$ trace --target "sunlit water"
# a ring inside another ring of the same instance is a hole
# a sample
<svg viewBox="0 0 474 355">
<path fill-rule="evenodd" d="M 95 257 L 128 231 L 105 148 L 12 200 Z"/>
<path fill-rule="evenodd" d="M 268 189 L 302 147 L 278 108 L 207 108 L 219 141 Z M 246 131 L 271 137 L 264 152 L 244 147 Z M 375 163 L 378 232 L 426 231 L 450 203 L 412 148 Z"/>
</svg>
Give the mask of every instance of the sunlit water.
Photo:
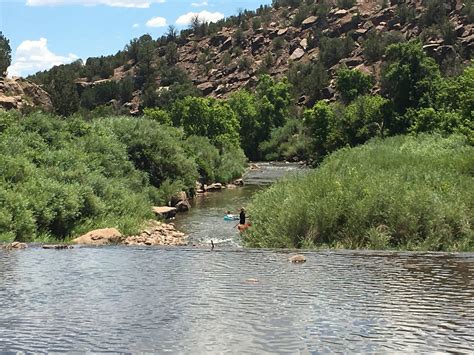
<svg viewBox="0 0 474 355">
<path fill-rule="evenodd" d="M 224 216 L 227 210 L 234 214 L 238 215 L 241 207 L 247 207 L 251 197 L 257 190 L 266 188 L 269 184 L 281 178 L 292 174 L 303 173 L 308 170 L 297 164 L 271 163 L 258 163 L 259 169 L 249 171 L 244 175 L 245 186 L 234 189 L 227 189 L 217 192 L 209 192 L 203 195 L 199 195 L 191 201 L 192 207 L 189 212 L 182 214 L 178 214 L 174 222 L 178 229 L 190 235 L 190 242 L 196 245 L 209 245 L 211 240 L 221 248 L 230 248 L 239 247 L 243 244 L 237 229 L 238 221 L 228 221 L 224 220 Z M 247 216 L 250 223 L 253 216 Z"/>
<path fill-rule="evenodd" d="M 58 250 L 31 249 L 0 252 L 0 351 L 48 352 L 63 351 L 81 351 L 215 353 L 228 352 L 232 353 L 393 352 L 471 352 L 474 347 L 474 255 L 350 252 L 306 252 L 307 263 L 300 265 L 287 262 L 288 254 L 282 252 L 243 250 L 209 252 L 202 249 L 181 249 L 106 247 Z"/>
<path fill-rule="evenodd" d="M 45 250 L 31 245 L 27 250 L 0 250 L 0 352 L 57 352 L 74 351 L 138 353 L 324 353 L 443 352 L 472 353 L 474 346 L 474 254 L 325 251 L 304 253 L 307 259 L 305 264 L 291 264 L 285 251 L 243 249 L 234 222 L 224 222 L 223 216 L 226 209 L 235 211 L 248 203 L 250 196 L 262 186 L 248 186 L 243 188 L 205 195 L 194 201 L 194 208 L 187 214 L 179 215 L 176 221 L 179 227 L 191 233 L 191 241 L 198 247 L 176 248 L 128 247 L 76 248 L 68 250 Z M 258 184 L 281 176 L 281 172 L 293 168 L 269 166 L 260 172 L 253 172 L 246 179 Z M 211 252 L 208 244 L 211 239 L 217 244 L 215 250 Z"/>
</svg>

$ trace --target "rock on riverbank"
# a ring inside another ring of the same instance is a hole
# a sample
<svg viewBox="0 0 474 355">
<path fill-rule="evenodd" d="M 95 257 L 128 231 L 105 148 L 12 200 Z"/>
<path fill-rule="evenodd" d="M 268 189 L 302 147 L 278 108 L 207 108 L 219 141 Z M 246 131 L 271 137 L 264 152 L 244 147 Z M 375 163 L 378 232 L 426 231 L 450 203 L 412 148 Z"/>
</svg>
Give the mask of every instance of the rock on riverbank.
<svg viewBox="0 0 474 355">
<path fill-rule="evenodd" d="M 77 244 L 98 246 L 114 244 L 133 245 L 144 245 L 155 246 L 159 245 L 178 246 L 182 246 L 187 245 L 187 235 L 176 230 L 174 225 L 172 224 L 161 223 L 156 221 L 150 221 L 138 235 L 130 236 L 123 236 L 116 228 L 108 228 L 95 230 L 88 233 L 73 240 L 72 243 Z"/>
<path fill-rule="evenodd" d="M 174 225 L 171 223 L 167 224 L 163 223 L 153 222 L 143 231 L 139 235 L 126 237 L 122 244 L 129 245 L 147 245 L 151 246 L 156 245 L 181 246 L 187 245 L 187 240 L 188 236 L 185 234 L 176 230 Z"/>
</svg>

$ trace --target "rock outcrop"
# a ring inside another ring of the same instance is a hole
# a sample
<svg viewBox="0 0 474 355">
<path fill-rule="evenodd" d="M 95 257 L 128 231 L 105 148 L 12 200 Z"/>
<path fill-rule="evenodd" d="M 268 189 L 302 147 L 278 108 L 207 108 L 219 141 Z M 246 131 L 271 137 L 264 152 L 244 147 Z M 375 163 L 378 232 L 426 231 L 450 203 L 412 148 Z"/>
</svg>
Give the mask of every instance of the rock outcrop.
<svg viewBox="0 0 474 355">
<path fill-rule="evenodd" d="M 79 237 L 72 240 L 72 243 L 76 244 L 91 245 L 97 246 L 101 245 L 116 244 L 121 242 L 123 238 L 122 234 L 118 230 L 114 228 L 105 228 L 91 231 Z"/>
<path fill-rule="evenodd" d="M 335 100 L 334 75 L 340 66 L 345 65 L 350 68 L 364 68 L 366 72 L 374 76 L 378 85 L 380 81 L 381 60 L 371 62 L 364 52 L 364 44 L 371 34 L 382 33 L 402 37 L 407 40 L 421 38 L 427 52 L 441 64 L 448 59 L 453 62 L 471 60 L 474 47 L 474 26 L 467 13 L 466 6 L 472 6 L 461 0 L 452 0 L 444 2 L 447 18 L 453 29 L 450 35 L 456 38 L 445 40 L 440 31 L 428 31 L 423 22 L 423 17 L 427 11 L 426 2 L 419 0 L 395 1 L 379 1 L 357 0 L 356 5 L 348 9 L 338 8 L 337 0 L 329 0 L 331 9 L 327 14 L 308 13 L 300 23 L 294 20 L 301 15 L 298 7 L 286 6 L 265 8 L 263 14 L 258 12 L 244 17 L 245 26 L 231 24 L 207 35 L 199 35 L 190 31 L 179 38 L 176 49 L 177 66 L 185 71 L 195 86 L 203 95 L 218 98 L 225 98 L 241 88 L 253 89 L 257 85 L 259 75 L 264 72 L 277 79 L 286 76 L 291 64 L 315 62 L 320 60 L 322 36 L 329 38 L 351 38 L 354 42 L 353 49 L 328 70 L 330 85 L 321 93 L 322 99 Z M 91 81 L 86 78 L 78 78 L 75 83 L 82 89 L 110 81 L 117 82 L 128 77 L 135 77 L 140 63 L 130 59 L 126 64 L 114 69 L 114 73 L 107 78 Z M 144 91 L 136 90 L 131 101 L 121 104 L 133 114 L 141 113 Z M 167 53 L 167 39 L 158 40 L 159 46 L 155 48 L 154 65 L 165 58 Z M 20 102 L 9 95 L 3 96 L 3 107 L 19 106 Z M 162 79 L 159 75 L 153 79 L 158 87 L 157 92 L 169 90 L 169 83 L 162 83 Z M 408 6 L 413 17 L 408 21 L 399 14 L 401 5 Z M 302 105 L 310 106 L 315 103 L 302 96 L 298 103 Z M 254 19 L 262 22 L 259 27 L 254 26 Z M 374 92 L 380 87 L 376 86 Z"/>
<path fill-rule="evenodd" d="M 1 247 L 7 250 L 18 249 L 23 249 L 27 248 L 27 244 L 26 243 L 18 242 L 12 242 L 12 243 L 4 245 L 5 246 Z"/>
<path fill-rule="evenodd" d="M 292 255 L 294 256 L 289 257 L 289 261 L 293 263 L 305 263 L 306 261 L 306 259 L 304 255 L 298 254 L 296 255 Z"/>
<path fill-rule="evenodd" d="M 177 207 L 161 206 L 159 207 L 152 207 L 153 212 L 159 217 L 167 219 L 172 218 L 176 215 L 177 211 Z"/>
<path fill-rule="evenodd" d="M 39 86 L 29 81 L 18 77 L 12 78 L 0 77 L 0 108 L 7 109 L 17 109 L 21 110 L 31 108 L 39 108 L 48 112 L 53 110 L 53 106 L 49 94 Z"/>
<path fill-rule="evenodd" d="M 125 238 L 122 244 L 133 246 L 139 245 L 148 246 L 156 246 L 160 245 L 173 246 L 183 246 L 187 245 L 187 240 L 188 236 L 183 233 L 176 230 L 173 224 L 168 224 L 155 222 L 151 222 L 149 226 L 143 231 L 139 234 L 135 236 L 130 236 Z"/>
</svg>

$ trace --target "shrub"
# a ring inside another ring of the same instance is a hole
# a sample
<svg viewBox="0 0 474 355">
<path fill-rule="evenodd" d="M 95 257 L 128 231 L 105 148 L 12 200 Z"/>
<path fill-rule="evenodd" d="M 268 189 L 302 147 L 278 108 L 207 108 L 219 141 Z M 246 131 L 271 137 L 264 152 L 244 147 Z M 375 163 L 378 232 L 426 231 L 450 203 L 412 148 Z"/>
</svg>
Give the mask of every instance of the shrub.
<svg viewBox="0 0 474 355">
<path fill-rule="evenodd" d="M 374 83 L 374 80 L 372 76 L 365 74 L 360 71 L 355 69 L 351 70 L 346 67 L 343 67 L 338 70 L 336 74 L 336 89 L 340 94 L 343 101 L 347 103 L 350 102 L 359 96 L 368 94 Z"/>
<path fill-rule="evenodd" d="M 474 183 L 471 168 L 474 163 L 474 148 L 466 143 L 464 137 L 454 136 L 447 138 L 426 135 L 417 137 L 405 136 L 373 141 L 361 147 L 341 150 L 333 154 L 316 170 L 306 175 L 294 177 L 277 183 L 266 190 L 255 195 L 249 210 L 253 225 L 245 237 L 246 245 L 252 247 L 280 247 L 291 248 L 312 245 L 317 247 L 372 248 L 397 248 L 421 250 L 474 251 L 473 224 Z"/>
</svg>

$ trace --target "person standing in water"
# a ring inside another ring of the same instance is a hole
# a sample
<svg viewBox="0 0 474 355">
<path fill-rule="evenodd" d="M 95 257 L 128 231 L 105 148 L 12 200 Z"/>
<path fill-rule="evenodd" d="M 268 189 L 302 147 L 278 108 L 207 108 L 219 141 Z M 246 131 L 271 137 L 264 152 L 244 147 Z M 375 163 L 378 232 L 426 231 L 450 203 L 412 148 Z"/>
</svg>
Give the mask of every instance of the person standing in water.
<svg viewBox="0 0 474 355">
<path fill-rule="evenodd" d="M 240 216 L 239 220 L 239 224 L 241 225 L 245 225 L 246 221 L 245 209 L 243 208 L 241 208 L 239 218 Z"/>
</svg>

